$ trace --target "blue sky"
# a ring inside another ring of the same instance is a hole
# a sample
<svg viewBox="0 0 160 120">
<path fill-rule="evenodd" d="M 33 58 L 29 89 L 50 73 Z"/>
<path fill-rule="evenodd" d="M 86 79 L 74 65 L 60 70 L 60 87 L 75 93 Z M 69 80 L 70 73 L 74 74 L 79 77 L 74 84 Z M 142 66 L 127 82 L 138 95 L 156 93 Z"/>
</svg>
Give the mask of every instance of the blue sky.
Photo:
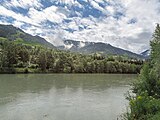
<svg viewBox="0 0 160 120">
<path fill-rule="evenodd" d="M 152 34 L 154 30 L 155 26 L 160 20 L 160 0 L 0 0 L 0 24 L 11 24 L 24 30 L 24 31 L 33 35 L 38 35 L 44 38 L 55 45 L 62 45 L 64 39 L 69 39 L 81 41 L 104 42 L 128 50 L 138 53 L 149 48 L 149 40 L 151 40 Z"/>
</svg>

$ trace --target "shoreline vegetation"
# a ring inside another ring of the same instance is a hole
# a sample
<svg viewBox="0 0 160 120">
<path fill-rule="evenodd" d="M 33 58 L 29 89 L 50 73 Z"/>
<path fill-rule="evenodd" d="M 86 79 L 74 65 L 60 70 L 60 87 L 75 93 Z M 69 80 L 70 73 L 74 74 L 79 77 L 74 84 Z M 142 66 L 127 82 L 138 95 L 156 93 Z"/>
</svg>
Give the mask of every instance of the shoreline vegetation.
<svg viewBox="0 0 160 120">
<path fill-rule="evenodd" d="M 160 118 L 160 26 L 158 23 L 155 31 L 156 32 L 154 32 L 152 41 L 150 42 L 151 50 L 151 56 L 150 60 L 146 63 L 144 65 L 139 76 L 138 80 L 133 85 L 132 92 L 127 95 L 127 99 L 129 100 L 129 108 L 128 112 L 124 115 L 124 120 L 159 120 Z"/>
<path fill-rule="evenodd" d="M 44 47 L 44 46 L 19 43 L 12 41 L 10 41 L 6 38 L 0 37 L 0 74 L 9 73 L 15 74 L 16 73 L 107 73 L 128 74 L 135 74 L 139 73 L 144 61 L 142 60 L 134 59 L 129 58 L 125 56 L 110 56 L 112 55 L 104 56 L 102 55 L 97 53 L 89 55 L 86 55 L 78 53 L 72 53 L 68 51 L 65 51 L 54 49 Z"/>
</svg>

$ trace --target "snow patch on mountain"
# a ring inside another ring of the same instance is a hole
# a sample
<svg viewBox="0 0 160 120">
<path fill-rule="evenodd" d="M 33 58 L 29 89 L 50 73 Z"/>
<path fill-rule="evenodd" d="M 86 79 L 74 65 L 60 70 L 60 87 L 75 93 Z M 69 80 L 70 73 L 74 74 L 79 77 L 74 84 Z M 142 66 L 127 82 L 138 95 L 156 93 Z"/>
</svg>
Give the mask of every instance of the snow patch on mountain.
<svg viewBox="0 0 160 120">
<path fill-rule="evenodd" d="M 85 42 L 81 41 L 79 43 L 79 48 L 81 48 L 85 46 Z"/>
<path fill-rule="evenodd" d="M 143 55 L 145 57 L 149 57 L 151 53 L 151 52 L 150 48 L 149 50 L 146 50 L 140 54 Z"/>
</svg>

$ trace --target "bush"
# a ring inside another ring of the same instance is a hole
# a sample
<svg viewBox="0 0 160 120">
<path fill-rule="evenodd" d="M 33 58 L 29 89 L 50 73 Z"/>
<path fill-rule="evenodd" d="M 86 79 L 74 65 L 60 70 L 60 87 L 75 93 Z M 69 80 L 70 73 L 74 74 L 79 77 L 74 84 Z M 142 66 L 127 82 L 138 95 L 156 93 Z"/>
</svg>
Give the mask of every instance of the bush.
<svg viewBox="0 0 160 120">
<path fill-rule="evenodd" d="M 29 72 L 28 68 L 25 68 L 24 73 L 29 73 Z"/>
</svg>

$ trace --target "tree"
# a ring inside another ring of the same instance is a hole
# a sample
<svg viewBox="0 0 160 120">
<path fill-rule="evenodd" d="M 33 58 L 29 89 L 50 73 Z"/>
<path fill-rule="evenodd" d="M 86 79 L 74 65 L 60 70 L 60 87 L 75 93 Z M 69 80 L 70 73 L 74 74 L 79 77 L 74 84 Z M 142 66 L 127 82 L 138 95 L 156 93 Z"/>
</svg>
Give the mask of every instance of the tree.
<svg viewBox="0 0 160 120">
<path fill-rule="evenodd" d="M 43 50 L 41 50 L 38 56 L 38 61 L 39 67 L 40 67 L 42 71 L 46 71 L 47 63 L 47 59 L 46 52 Z"/>
<path fill-rule="evenodd" d="M 153 39 L 150 43 L 151 47 L 151 57 L 153 64 L 158 60 L 160 60 L 160 51 L 159 53 L 160 49 L 160 46 L 159 48 L 160 44 L 160 25 L 158 24 L 157 23 L 156 29 L 153 35 Z"/>
<path fill-rule="evenodd" d="M 134 97 L 133 95 L 129 95 L 128 98 L 130 101 L 130 113 L 127 114 L 127 119 L 130 120 L 143 120 L 141 119 L 148 120 L 155 120 L 158 118 L 155 116 L 160 116 L 160 27 L 158 23 L 157 26 L 153 35 L 153 39 L 150 43 L 151 47 L 151 58 L 149 62 L 144 65 L 142 70 L 141 71 L 138 81 L 134 84 L 133 88 L 133 92 L 135 93 Z"/>
<path fill-rule="evenodd" d="M 5 67 L 10 67 L 8 68 L 13 67 L 13 64 L 17 64 L 18 60 L 18 53 L 17 55 L 18 51 L 17 47 L 14 43 L 10 42 L 12 43 L 6 42 L 5 42 L 2 48 L 3 49 L 3 53 L 1 54 L 4 54 L 5 58 L 6 56 Z"/>
<path fill-rule="evenodd" d="M 24 63 L 28 62 L 30 57 L 29 52 L 25 46 L 18 46 L 17 50 L 18 48 L 18 59 Z"/>
<path fill-rule="evenodd" d="M 53 55 L 51 50 L 49 50 L 46 52 L 47 64 L 46 68 L 49 69 L 53 69 L 54 65 L 55 59 Z"/>
<path fill-rule="evenodd" d="M 7 66 L 8 66 L 7 60 L 6 51 L 5 52 L 2 48 L 0 51 L 0 67 L 1 69 Z"/>
</svg>

